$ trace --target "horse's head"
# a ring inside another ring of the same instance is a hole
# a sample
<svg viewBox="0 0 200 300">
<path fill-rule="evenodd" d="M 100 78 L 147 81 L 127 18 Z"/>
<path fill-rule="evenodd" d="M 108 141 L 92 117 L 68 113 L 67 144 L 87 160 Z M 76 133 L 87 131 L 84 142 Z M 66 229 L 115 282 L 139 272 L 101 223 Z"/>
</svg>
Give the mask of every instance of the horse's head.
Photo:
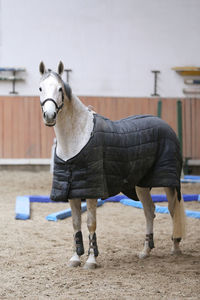
<svg viewBox="0 0 200 300">
<path fill-rule="evenodd" d="M 69 101 L 71 100 L 71 90 L 68 84 L 64 83 L 61 77 L 62 74 L 64 70 L 64 66 L 62 62 L 59 63 L 57 73 L 50 70 L 49 68 L 47 71 L 43 62 L 41 62 L 39 68 L 42 77 L 40 81 L 40 85 L 39 89 L 40 93 L 40 102 L 42 109 L 43 114 L 43 118 L 45 125 L 49 126 L 53 126 L 57 123 L 56 122 L 57 115 L 62 108 L 66 99 Z"/>
</svg>

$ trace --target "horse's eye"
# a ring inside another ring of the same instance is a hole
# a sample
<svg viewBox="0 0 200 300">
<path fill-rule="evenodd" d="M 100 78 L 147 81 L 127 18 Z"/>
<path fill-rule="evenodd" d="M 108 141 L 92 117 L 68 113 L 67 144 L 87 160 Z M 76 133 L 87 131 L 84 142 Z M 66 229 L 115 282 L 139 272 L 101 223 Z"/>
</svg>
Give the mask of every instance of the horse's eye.
<svg viewBox="0 0 200 300">
<path fill-rule="evenodd" d="M 39 91 L 42 92 L 42 88 L 40 87 L 39 86 Z"/>
<path fill-rule="evenodd" d="M 62 87 L 60 87 L 58 91 L 61 92 L 62 92 Z"/>
</svg>

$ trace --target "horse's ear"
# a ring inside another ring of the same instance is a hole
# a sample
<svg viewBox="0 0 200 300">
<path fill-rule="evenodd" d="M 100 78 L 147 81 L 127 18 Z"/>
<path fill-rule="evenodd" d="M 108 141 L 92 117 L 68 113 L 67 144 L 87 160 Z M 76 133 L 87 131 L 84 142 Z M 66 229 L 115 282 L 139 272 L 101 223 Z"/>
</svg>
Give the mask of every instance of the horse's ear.
<svg viewBox="0 0 200 300">
<path fill-rule="evenodd" d="M 64 66 L 62 62 L 63 61 L 60 61 L 58 67 L 58 74 L 61 75 L 62 75 L 62 74 L 64 70 Z"/>
<path fill-rule="evenodd" d="M 46 72 L 44 63 L 42 62 L 40 62 L 39 69 L 39 70 L 42 76 L 45 72 Z"/>
</svg>

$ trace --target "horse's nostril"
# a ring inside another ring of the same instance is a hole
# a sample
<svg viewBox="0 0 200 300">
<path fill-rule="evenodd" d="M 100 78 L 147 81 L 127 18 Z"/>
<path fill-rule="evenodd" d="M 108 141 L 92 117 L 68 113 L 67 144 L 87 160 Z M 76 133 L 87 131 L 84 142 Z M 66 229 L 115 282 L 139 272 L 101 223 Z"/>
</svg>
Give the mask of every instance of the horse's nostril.
<svg viewBox="0 0 200 300">
<path fill-rule="evenodd" d="M 57 116 L 56 112 L 54 112 L 50 114 L 47 112 L 43 112 L 43 118 L 47 121 L 51 121 L 56 119 L 56 114 Z"/>
</svg>

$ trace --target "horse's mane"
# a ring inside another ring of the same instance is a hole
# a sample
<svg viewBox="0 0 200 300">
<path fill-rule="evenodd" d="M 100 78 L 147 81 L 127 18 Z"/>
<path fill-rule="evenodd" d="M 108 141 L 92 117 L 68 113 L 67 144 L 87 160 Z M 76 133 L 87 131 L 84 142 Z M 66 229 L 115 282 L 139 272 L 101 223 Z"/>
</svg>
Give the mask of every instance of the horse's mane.
<svg viewBox="0 0 200 300">
<path fill-rule="evenodd" d="M 50 69 L 47 69 L 49 70 L 45 72 L 42 76 L 41 81 L 45 80 L 46 79 L 50 76 L 52 75 L 58 79 L 59 81 L 63 82 L 63 81 L 60 75 Z"/>
</svg>

